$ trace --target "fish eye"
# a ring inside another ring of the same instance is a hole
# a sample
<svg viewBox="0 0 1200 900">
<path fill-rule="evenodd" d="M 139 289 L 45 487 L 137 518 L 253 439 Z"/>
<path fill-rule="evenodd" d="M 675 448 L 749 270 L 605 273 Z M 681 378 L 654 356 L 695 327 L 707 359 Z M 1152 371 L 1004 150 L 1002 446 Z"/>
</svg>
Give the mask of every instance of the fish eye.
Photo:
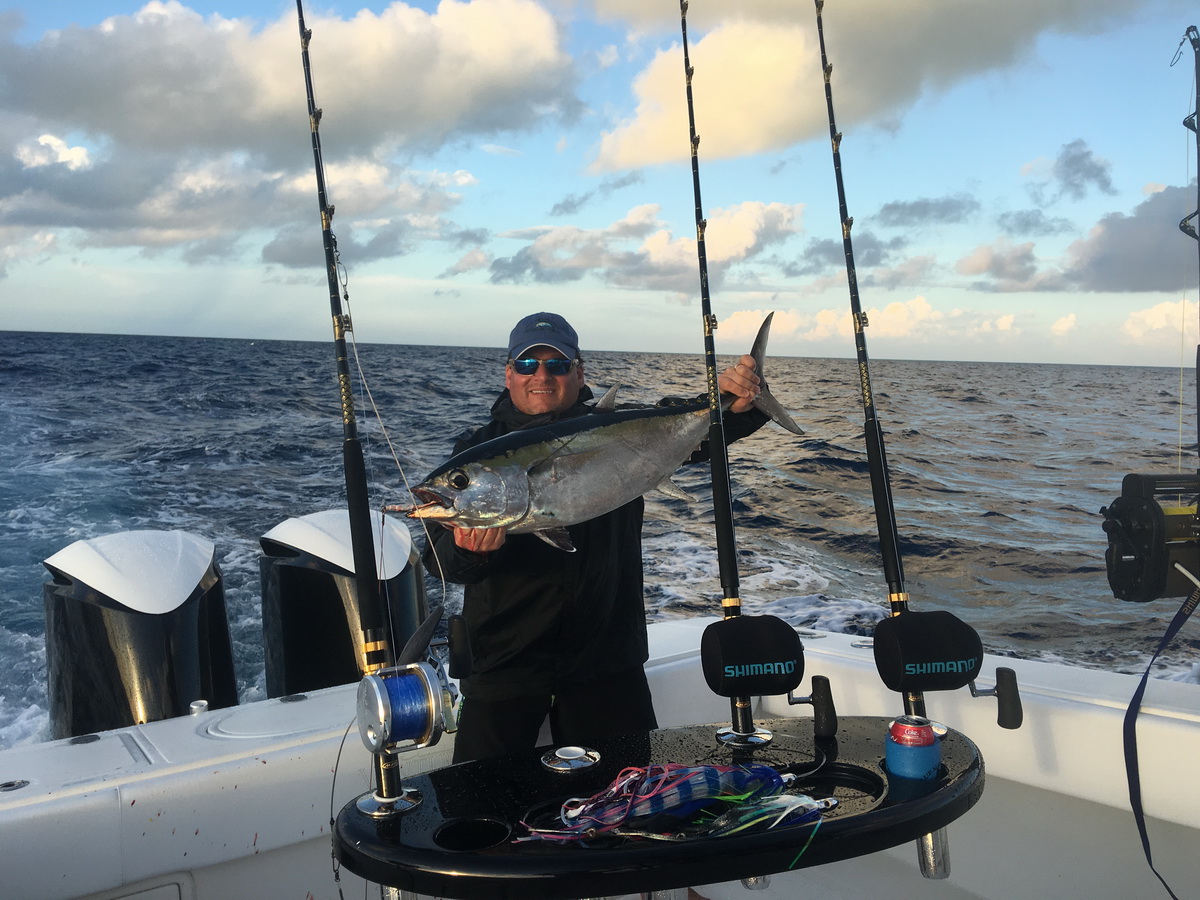
<svg viewBox="0 0 1200 900">
<path fill-rule="evenodd" d="M 464 490 L 471 484 L 471 480 L 467 473 L 459 468 L 449 473 L 447 477 L 448 484 L 456 490 Z"/>
</svg>

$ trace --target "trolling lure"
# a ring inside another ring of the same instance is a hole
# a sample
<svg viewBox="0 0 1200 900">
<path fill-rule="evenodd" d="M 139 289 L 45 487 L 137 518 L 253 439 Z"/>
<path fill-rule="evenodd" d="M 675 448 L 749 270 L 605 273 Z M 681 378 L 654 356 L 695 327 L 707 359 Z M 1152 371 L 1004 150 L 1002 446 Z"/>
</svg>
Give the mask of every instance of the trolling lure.
<svg viewBox="0 0 1200 900">
<path fill-rule="evenodd" d="M 784 793 L 795 777 L 766 766 L 689 766 L 666 764 L 641 768 L 625 768 L 606 789 L 588 798 L 574 798 L 563 802 L 560 814 L 561 828 L 543 828 L 525 823 L 530 835 L 518 840 L 582 841 L 603 835 L 669 840 L 683 840 L 732 834 L 744 831 L 817 820 L 823 811 L 837 804 L 835 799 L 818 800 L 802 795 Z M 717 801 L 732 805 L 717 816 L 706 815 L 707 808 Z M 651 821 L 658 816 L 668 816 L 674 828 L 654 829 Z"/>
</svg>

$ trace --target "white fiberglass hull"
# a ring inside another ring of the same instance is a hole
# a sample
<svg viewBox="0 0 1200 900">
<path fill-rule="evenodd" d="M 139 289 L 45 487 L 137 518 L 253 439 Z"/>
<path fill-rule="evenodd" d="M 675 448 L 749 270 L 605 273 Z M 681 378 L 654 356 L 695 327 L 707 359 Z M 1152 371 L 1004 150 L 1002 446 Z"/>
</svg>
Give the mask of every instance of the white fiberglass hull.
<svg viewBox="0 0 1200 900">
<path fill-rule="evenodd" d="M 138 900 L 260 900 L 362 896 L 362 881 L 345 870 L 335 883 L 330 852 L 329 814 L 367 789 L 371 761 L 354 730 L 342 741 L 354 712 L 355 685 L 313 692 L 301 701 L 272 700 L 103 733 L 87 744 L 65 740 L 0 752 L 0 844 L 5 850 L 0 895 L 13 900 L 134 897 Z M 949 827 L 951 874 L 944 882 L 921 879 L 913 845 L 839 863 L 774 876 L 759 897 L 842 898 L 908 894 L 934 898 L 1149 898 L 1165 894 L 1144 861 L 1125 786 L 1121 723 L 1137 678 L 1035 662 L 987 658 L 981 678 L 990 680 L 998 663 L 1018 671 L 1026 722 L 1017 732 L 995 726 L 996 703 L 961 691 L 926 695 L 930 716 L 968 735 L 981 749 L 988 774 L 980 803 Z M 1200 838 L 1200 686 L 1155 680 L 1148 689 L 1138 727 L 1143 793 L 1156 865 L 1177 891 L 1191 888 Z M 704 686 L 698 651 L 705 618 L 651 625 L 650 677 L 662 726 L 728 720 L 729 704 Z M 901 712 L 900 701 L 878 680 L 871 652 L 848 635 L 804 636 L 806 676 L 828 676 L 839 713 L 889 716 Z M 432 747 L 401 756 L 401 772 L 412 774 L 449 764 L 453 736 Z M 808 715 L 810 707 L 789 707 L 785 698 L 763 698 L 757 716 Z M 744 896 L 741 884 L 695 887 L 712 900 Z"/>
</svg>

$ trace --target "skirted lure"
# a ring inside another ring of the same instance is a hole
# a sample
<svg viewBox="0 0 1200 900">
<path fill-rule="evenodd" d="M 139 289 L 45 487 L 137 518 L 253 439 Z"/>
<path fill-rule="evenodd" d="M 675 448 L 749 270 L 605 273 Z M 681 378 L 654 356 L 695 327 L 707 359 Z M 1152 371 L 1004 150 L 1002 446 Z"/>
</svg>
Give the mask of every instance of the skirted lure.
<svg viewBox="0 0 1200 900">
<path fill-rule="evenodd" d="M 530 834 L 520 840 L 581 841 L 604 835 L 669 840 L 685 840 L 818 821 L 822 812 L 838 803 L 834 798 L 819 800 L 804 795 L 784 793 L 794 777 L 763 765 L 738 766 L 661 764 L 644 768 L 633 767 L 623 770 L 607 788 L 589 798 L 568 799 L 561 807 L 561 828 L 543 828 L 526 824 Z M 689 821 L 718 801 L 731 806 L 720 814 L 698 821 Z M 662 814 L 678 825 L 674 830 L 653 829 L 651 819 Z"/>
</svg>

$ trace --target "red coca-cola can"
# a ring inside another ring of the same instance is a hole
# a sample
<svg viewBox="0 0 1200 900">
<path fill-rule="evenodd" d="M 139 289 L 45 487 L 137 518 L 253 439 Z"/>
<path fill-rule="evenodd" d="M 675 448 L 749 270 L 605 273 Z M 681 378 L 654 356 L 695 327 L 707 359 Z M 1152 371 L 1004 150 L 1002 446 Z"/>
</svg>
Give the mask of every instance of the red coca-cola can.
<svg viewBox="0 0 1200 900">
<path fill-rule="evenodd" d="M 889 736 L 896 743 L 905 746 L 925 746 L 933 744 L 936 740 L 936 736 L 930 720 L 922 717 L 905 715 L 897 718 L 891 724 L 889 730 Z"/>
<path fill-rule="evenodd" d="M 941 749 L 939 740 L 930 721 L 922 717 L 904 715 L 892 721 L 889 727 L 886 743 L 885 761 L 889 773 L 898 777 L 929 781 L 937 776 L 941 760 Z"/>
</svg>

